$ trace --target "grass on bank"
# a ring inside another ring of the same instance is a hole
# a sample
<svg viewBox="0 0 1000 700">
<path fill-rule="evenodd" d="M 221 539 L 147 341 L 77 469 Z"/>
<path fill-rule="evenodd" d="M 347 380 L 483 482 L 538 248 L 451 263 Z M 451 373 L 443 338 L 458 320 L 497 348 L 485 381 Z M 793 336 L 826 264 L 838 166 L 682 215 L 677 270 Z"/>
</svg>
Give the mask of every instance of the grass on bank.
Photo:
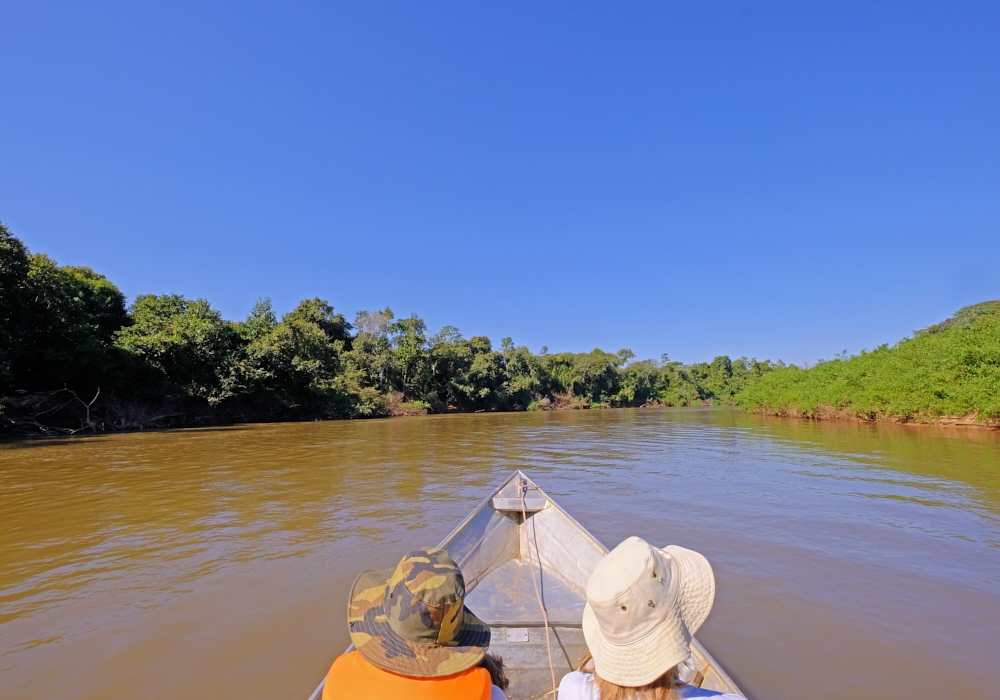
<svg viewBox="0 0 1000 700">
<path fill-rule="evenodd" d="M 947 417 L 964 417 L 980 423 L 1000 424 L 1000 299 L 963 308 L 947 321 L 925 329 L 891 347 L 885 345 L 850 358 L 823 362 L 807 369 L 791 366 L 763 375 L 758 382 L 746 386 L 736 397 L 737 404 L 746 410 L 767 414 L 812 417 L 840 417 L 866 420 L 913 421 L 933 421 Z"/>
</svg>

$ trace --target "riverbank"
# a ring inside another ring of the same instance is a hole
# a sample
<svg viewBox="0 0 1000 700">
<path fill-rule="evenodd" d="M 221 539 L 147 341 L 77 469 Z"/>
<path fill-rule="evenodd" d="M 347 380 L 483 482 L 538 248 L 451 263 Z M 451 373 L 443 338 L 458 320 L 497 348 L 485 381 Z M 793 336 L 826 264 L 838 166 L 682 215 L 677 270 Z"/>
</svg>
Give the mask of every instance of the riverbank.
<svg viewBox="0 0 1000 700">
<path fill-rule="evenodd" d="M 929 418 L 909 416 L 878 416 L 873 418 L 843 411 L 838 411 L 829 406 L 825 406 L 808 415 L 799 412 L 793 407 L 780 411 L 766 409 L 752 409 L 748 412 L 759 415 L 806 420 L 827 420 L 846 421 L 927 427 L 948 427 L 979 430 L 1000 430 L 1000 420 L 994 419 L 982 420 L 978 413 L 961 416 L 944 416 Z"/>
<path fill-rule="evenodd" d="M 405 415 L 665 406 L 738 405 L 749 413 L 889 422 L 995 426 L 1000 419 L 1000 301 L 963 308 L 954 317 L 894 345 L 804 368 L 754 358 L 719 356 L 708 362 L 685 364 L 667 358 L 638 360 L 631 350 L 551 353 L 544 346 L 537 354 L 505 337 L 497 347 L 487 336 L 464 337 L 453 325 L 432 333 L 417 315 L 399 319 L 390 309 L 358 312 L 351 323 L 323 298 L 305 299 L 279 319 L 269 300 L 261 298 L 244 321 L 227 320 L 204 299 L 191 300 L 179 295 L 140 295 L 129 305 L 114 283 L 89 268 L 59 265 L 44 254 L 33 254 L 0 223 L 0 434 L 69 434 L 256 423 L 387 417 Z"/>
<path fill-rule="evenodd" d="M 822 362 L 810 368 L 789 367 L 773 372 L 741 390 L 734 399 L 741 408 L 754 413 L 822 419 L 843 419 L 878 422 L 981 426 L 987 428 L 1000 427 L 1000 301 L 991 301 L 964 308 L 946 321 L 922 330 L 890 347 L 885 345 L 852 357 Z"/>
<path fill-rule="evenodd" d="M 0 228 L 0 379 L 0 432 L 11 434 L 65 434 L 266 422 L 306 421 L 454 412 L 509 412 L 572 408 L 634 407 L 651 404 L 673 406 L 732 403 L 735 393 L 782 364 L 721 355 L 710 362 L 683 364 L 666 358 L 639 360 L 630 349 L 551 354 L 545 346 L 537 354 L 505 337 L 496 345 L 482 334 L 467 338 L 451 325 L 432 333 L 418 316 L 398 317 L 389 309 L 358 312 L 351 323 L 325 299 L 306 299 L 279 318 L 268 299 L 260 299 L 244 321 L 227 320 L 204 299 L 191 300 L 179 295 L 140 295 L 129 304 L 114 283 L 89 268 L 59 265 L 43 254 L 32 253 L 5 226 Z"/>
<path fill-rule="evenodd" d="M 55 396 L 61 396 L 56 408 L 65 409 L 66 395 L 56 391 L 54 395 L 22 395 L 14 397 L 0 397 L 0 418 L 3 422 L 0 437 L 65 436 L 101 433 L 125 433 L 146 430 L 163 430 L 212 427 L 232 427 L 249 424 L 312 422 L 316 420 L 356 420 L 362 417 L 287 420 L 247 419 L 227 419 L 213 414 L 189 416 L 169 406 L 133 406 L 126 410 L 134 411 L 127 422 L 113 424 L 103 423 L 102 413 L 96 410 L 91 414 L 81 412 L 92 407 L 74 395 L 69 399 L 80 423 L 78 427 L 42 422 L 34 417 L 35 412 L 46 413 L 46 409 L 39 409 L 40 402 L 55 402 Z M 553 398 L 543 397 L 534 402 L 530 408 L 490 409 L 475 409 L 439 404 L 432 406 L 425 402 L 404 400 L 397 391 L 386 396 L 380 413 L 363 417 L 373 420 L 427 415 L 567 411 L 675 408 L 693 408 L 719 406 L 734 406 L 731 399 L 727 404 L 712 398 L 684 400 L 679 403 L 666 403 L 654 400 L 643 404 L 629 403 L 593 402 L 585 397 L 557 395 Z"/>
</svg>

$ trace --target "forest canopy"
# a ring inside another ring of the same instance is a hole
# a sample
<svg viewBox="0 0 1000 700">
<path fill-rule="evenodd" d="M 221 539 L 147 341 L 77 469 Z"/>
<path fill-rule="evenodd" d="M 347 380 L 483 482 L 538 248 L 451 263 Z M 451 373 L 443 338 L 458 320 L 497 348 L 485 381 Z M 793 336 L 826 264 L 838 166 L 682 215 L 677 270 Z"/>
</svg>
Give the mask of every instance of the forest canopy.
<svg viewBox="0 0 1000 700">
<path fill-rule="evenodd" d="M 655 406 L 735 405 L 752 412 L 791 416 L 930 422 L 959 416 L 966 422 L 1000 424 L 1000 300 L 966 307 L 949 319 L 899 342 L 803 368 L 778 362 L 720 356 L 709 362 L 685 364 L 668 359 L 637 359 L 629 349 L 550 354 L 546 347 L 536 354 L 504 337 L 497 347 L 486 335 L 467 338 L 452 325 L 432 333 L 419 316 L 397 317 L 391 309 L 358 312 L 350 322 L 325 299 L 308 298 L 280 317 L 268 299 L 259 299 L 245 320 L 227 320 L 206 300 L 173 295 L 140 295 L 129 305 L 123 293 L 103 275 L 86 267 L 62 266 L 43 253 L 33 253 L 0 222 L 0 432 L 45 434 L 247 422 L 356 418 L 442 412 L 509 411 Z"/>
<path fill-rule="evenodd" d="M 545 348 L 538 355 L 504 337 L 497 347 L 487 336 L 466 337 L 449 325 L 432 334 L 419 316 L 397 317 L 391 309 L 358 312 L 350 322 L 325 299 L 307 299 L 279 317 L 268 299 L 259 299 L 245 320 L 228 321 L 204 299 L 188 299 L 179 295 L 140 295 L 128 306 L 124 294 L 106 277 L 86 267 L 61 266 L 42 253 L 33 253 L 0 223 L 0 417 L 4 431 L 49 433 L 259 421 L 335 419 L 453 411 L 504 411 L 637 406 L 731 405 L 739 392 L 783 364 L 722 356 L 710 362 L 687 365 L 666 358 L 637 360 L 631 350 L 549 354 Z"/>
</svg>

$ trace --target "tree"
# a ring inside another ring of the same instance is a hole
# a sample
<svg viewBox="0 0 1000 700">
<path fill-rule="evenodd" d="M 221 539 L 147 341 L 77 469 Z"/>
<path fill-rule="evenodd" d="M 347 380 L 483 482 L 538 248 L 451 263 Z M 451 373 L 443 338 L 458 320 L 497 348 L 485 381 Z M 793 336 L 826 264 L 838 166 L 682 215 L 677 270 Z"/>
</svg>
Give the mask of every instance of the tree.
<svg viewBox="0 0 1000 700">
<path fill-rule="evenodd" d="M 158 373 L 165 384 L 165 391 L 184 397 L 195 397 L 203 399 L 210 405 L 217 405 L 232 394 L 223 388 L 223 379 L 231 374 L 230 367 L 235 360 L 239 345 L 239 333 L 234 324 L 224 321 L 219 313 L 204 299 L 191 301 L 179 295 L 140 295 L 132 306 L 133 325 L 122 329 L 116 335 L 116 345 Z"/>
<path fill-rule="evenodd" d="M 25 289 L 29 267 L 27 250 L 22 242 L 10 233 L 9 228 L 0 221 L 0 386 L 10 387 L 13 381 L 11 359 L 21 333 L 26 325 L 23 318 Z"/>
<path fill-rule="evenodd" d="M 627 358 L 631 351 L 622 351 L 618 354 L 611 354 L 596 348 L 589 353 L 576 355 L 574 359 L 574 366 L 579 377 L 574 384 L 574 393 L 589 397 L 592 402 L 602 402 L 613 397 L 618 391 L 619 368 L 623 361 L 622 357 Z"/>
<path fill-rule="evenodd" d="M 428 353 L 425 322 L 414 314 L 409 318 L 397 320 L 388 327 L 393 353 L 395 377 L 398 383 L 397 387 L 408 399 L 423 397 L 430 388 L 430 357 Z"/>
<path fill-rule="evenodd" d="M 393 350 L 388 330 L 394 319 L 394 313 L 387 306 L 384 310 L 374 312 L 362 311 L 357 314 L 354 324 L 358 334 L 352 340 L 351 350 L 345 356 L 348 372 L 348 384 L 357 388 L 374 388 L 383 391 L 391 389 L 391 373 L 393 366 Z"/>
<path fill-rule="evenodd" d="M 474 399 L 475 389 L 469 382 L 467 374 L 472 365 L 474 352 L 471 345 L 454 326 L 446 326 L 428 340 L 428 387 L 424 400 L 443 409 L 471 406 Z"/>
<path fill-rule="evenodd" d="M 515 346 L 510 338 L 505 338 L 502 345 L 503 375 L 504 373 L 502 404 L 505 409 L 524 410 L 529 406 L 540 391 L 542 386 L 542 371 L 540 361 L 524 346 Z"/>
<path fill-rule="evenodd" d="M 314 324 L 325 334 L 329 341 L 341 341 L 348 344 L 351 339 L 350 332 L 353 326 L 345 320 L 343 315 L 335 312 L 333 306 L 326 301 L 316 298 L 301 301 L 293 311 L 286 315 L 286 319 L 300 321 Z"/>
<path fill-rule="evenodd" d="M 123 293 L 103 276 L 86 267 L 60 267 L 45 254 L 27 254 L 27 273 L 16 290 L 12 290 L 7 334 L 9 338 L 5 352 L 10 384 L 14 388 L 31 392 L 55 390 L 67 385 L 91 391 L 97 386 L 116 377 L 117 358 L 111 346 L 115 332 L 129 322 Z"/>
<path fill-rule="evenodd" d="M 352 325 L 323 298 L 306 299 L 279 319 L 268 299 L 259 299 L 245 320 L 228 322 L 205 300 L 173 295 L 142 295 L 127 309 L 124 296 L 116 286 L 91 268 L 59 265 L 44 254 L 33 254 L 0 222 L 0 410 L 5 410 L 4 424 L 71 430 L 96 429 L 102 419 L 120 428 L 198 423 L 204 421 L 289 420 L 410 413 L 429 410 L 511 410 L 647 404 L 690 405 L 708 400 L 730 403 L 734 395 L 782 365 L 721 356 L 708 363 L 685 366 L 662 354 L 660 361 L 640 360 L 630 351 L 549 354 L 545 346 L 537 356 L 505 336 L 496 349 L 487 336 L 464 337 L 451 325 L 430 337 L 425 321 L 414 315 L 398 320 L 390 309 L 359 312 Z M 953 336 L 953 327 L 984 333 L 979 321 L 996 316 L 996 303 L 965 309 L 944 325 L 923 331 L 913 340 Z M 957 366 L 962 375 L 993 377 L 996 353 L 963 346 Z M 46 426 L 35 420 L 44 414 Z"/>
<path fill-rule="evenodd" d="M 614 399 L 617 404 L 626 405 L 643 405 L 649 402 L 655 396 L 657 383 L 662 383 L 662 377 L 663 373 L 660 365 L 654 360 L 644 360 L 636 362 L 632 362 L 620 372 L 619 389 Z"/>
<path fill-rule="evenodd" d="M 304 300 L 277 324 L 269 300 L 259 300 L 246 320 L 239 325 L 240 336 L 248 342 L 237 355 L 229 375 L 223 383 L 223 393 L 237 415 L 266 420 L 345 417 L 351 414 L 348 398 L 337 380 L 341 370 L 341 355 L 348 326 L 340 314 L 334 314 L 332 306 L 320 299 Z"/>
<path fill-rule="evenodd" d="M 252 342 L 269 334 L 277 323 L 277 318 L 273 310 L 272 303 L 269 298 L 263 297 L 257 300 L 245 320 L 236 324 L 237 333 L 245 342 Z"/>
</svg>

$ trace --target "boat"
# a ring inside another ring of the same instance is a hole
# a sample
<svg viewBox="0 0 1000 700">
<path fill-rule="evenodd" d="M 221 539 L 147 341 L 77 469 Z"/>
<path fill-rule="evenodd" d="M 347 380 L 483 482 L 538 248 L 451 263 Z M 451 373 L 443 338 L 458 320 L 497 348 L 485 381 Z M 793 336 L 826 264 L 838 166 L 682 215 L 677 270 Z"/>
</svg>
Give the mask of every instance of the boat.
<svg viewBox="0 0 1000 700">
<path fill-rule="evenodd" d="M 510 682 L 506 695 L 511 700 L 540 699 L 553 696 L 553 670 L 556 684 L 566 672 L 575 670 L 587 650 L 582 628 L 586 583 L 593 569 L 608 550 L 520 470 L 511 475 L 440 543 L 461 568 L 466 584 L 466 605 L 492 629 L 490 652 L 503 658 Z M 681 680 L 701 688 L 740 695 L 744 694 L 700 642 L 692 638 L 691 657 L 681 665 Z M 309 700 L 321 700 L 323 685 L 322 681 Z"/>
</svg>

